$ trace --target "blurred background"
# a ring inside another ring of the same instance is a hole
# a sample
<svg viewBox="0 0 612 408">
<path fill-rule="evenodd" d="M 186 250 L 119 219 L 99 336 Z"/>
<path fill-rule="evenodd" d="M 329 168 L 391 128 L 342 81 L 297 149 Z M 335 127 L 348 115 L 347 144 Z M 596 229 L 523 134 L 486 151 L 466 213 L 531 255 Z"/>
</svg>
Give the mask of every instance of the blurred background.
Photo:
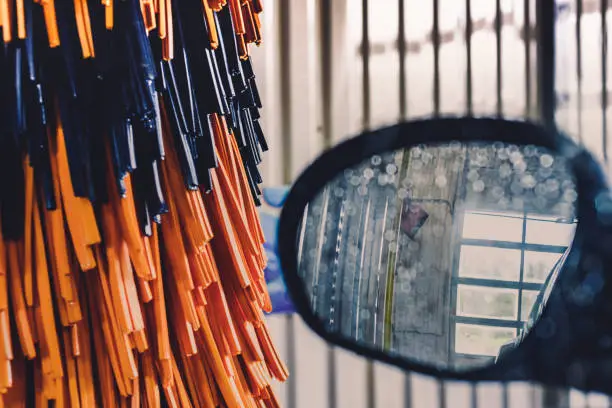
<svg viewBox="0 0 612 408">
<path fill-rule="evenodd" d="M 546 102 L 539 91 L 542 81 L 554 80 L 556 90 L 554 115 L 558 126 L 591 150 L 603 164 L 607 165 L 610 110 L 608 104 L 610 66 L 607 53 L 609 8 L 608 0 L 557 0 L 553 11 L 556 26 L 554 37 L 545 38 L 540 35 L 543 15 L 539 6 L 554 0 L 264 0 L 264 44 L 252 53 L 264 106 L 262 122 L 270 145 L 262 170 L 266 186 L 286 186 L 323 150 L 366 129 L 417 117 L 452 114 L 498 115 L 539 119 Z M 491 408 L 590 407 L 595 408 L 612 406 L 608 397 L 569 390 L 552 390 L 526 384 L 471 384 L 438 381 L 421 375 L 403 373 L 386 366 L 369 362 L 326 344 L 309 331 L 297 314 L 271 314 L 269 321 L 276 343 L 291 371 L 290 382 L 278 386 L 282 406 L 290 408 L 482 407 Z M 554 48 L 554 78 L 543 76 L 544 57 Z M 555 233 L 542 232 L 542 240 Z"/>
</svg>

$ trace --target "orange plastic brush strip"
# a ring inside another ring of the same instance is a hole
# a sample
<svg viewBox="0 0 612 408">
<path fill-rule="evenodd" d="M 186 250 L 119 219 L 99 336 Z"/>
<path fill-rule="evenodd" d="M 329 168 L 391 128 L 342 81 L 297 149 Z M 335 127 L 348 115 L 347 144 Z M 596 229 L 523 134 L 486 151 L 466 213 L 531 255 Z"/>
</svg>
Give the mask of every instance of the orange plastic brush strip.
<svg viewBox="0 0 612 408">
<path fill-rule="evenodd" d="M 264 237 L 239 149 L 223 115 L 209 114 L 219 166 L 211 171 L 213 188 L 210 194 L 185 188 L 176 142 L 163 103 L 160 99 L 165 158 L 159 162 L 160 183 L 169 212 L 161 215 L 161 225 L 153 223 L 151 236 L 144 236 L 137 216 L 132 175 L 128 174 L 121 180 L 126 190 L 120 195 L 108 144 L 103 153 L 107 163 L 106 186 L 110 200 L 94 204 L 74 193 L 63 125 L 56 105 L 51 111 L 55 121 L 47 128 L 54 208 L 48 208 L 27 157 L 23 158 L 25 212 L 23 239 L 16 242 L 0 240 L 0 406 L 26 406 L 26 390 L 35 392 L 36 405 L 88 407 L 161 407 L 163 393 L 170 407 L 278 407 L 278 402 L 270 386 L 273 378 L 284 380 L 288 374 L 269 337 L 263 311 L 271 308 L 263 272 L 266 261 L 263 248 Z M 262 11 L 260 0 L 201 0 L 203 16 L 209 27 L 207 37 L 213 50 L 220 41 L 214 13 L 229 6 L 241 57 L 248 55 L 247 43 L 261 42 L 261 27 L 257 13 Z M 146 30 L 158 29 L 164 60 L 173 58 L 173 0 L 138 0 Z M 95 6 L 86 0 L 67 0 L 73 2 L 76 32 L 84 59 L 95 57 L 89 7 Z M 0 22 L 4 35 L 13 40 L 24 36 L 26 20 L 21 18 L 26 0 L 0 0 Z M 34 0 L 37 7 L 42 7 L 50 47 L 60 46 L 54 0 Z M 107 30 L 114 29 L 114 0 L 100 0 Z M 24 384 L 24 359 L 33 358 L 33 385 Z M 19 347 L 14 350 L 10 338 L 19 340 Z"/>
</svg>

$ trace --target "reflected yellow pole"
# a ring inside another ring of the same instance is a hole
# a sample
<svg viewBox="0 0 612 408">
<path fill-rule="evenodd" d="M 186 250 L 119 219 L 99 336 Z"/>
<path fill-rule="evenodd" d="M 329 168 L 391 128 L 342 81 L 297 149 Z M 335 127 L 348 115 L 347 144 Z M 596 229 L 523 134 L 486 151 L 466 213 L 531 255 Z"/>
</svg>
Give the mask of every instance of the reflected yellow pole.
<svg viewBox="0 0 612 408">
<path fill-rule="evenodd" d="M 388 252 L 387 272 L 385 290 L 383 328 L 383 351 L 390 350 L 391 346 L 393 321 L 392 322 L 394 294 L 395 272 L 397 261 L 397 253 L 400 249 L 399 244 L 399 233 L 401 221 L 403 204 L 403 199 L 396 195 L 397 205 L 397 211 L 394 220 L 393 228 L 396 232 L 396 241 L 395 250 L 392 250 L 392 246 L 389 247 Z M 396 187 L 399 190 L 401 183 L 407 176 L 410 160 L 410 149 L 405 149 L 403 155 Z"/>
</svg>

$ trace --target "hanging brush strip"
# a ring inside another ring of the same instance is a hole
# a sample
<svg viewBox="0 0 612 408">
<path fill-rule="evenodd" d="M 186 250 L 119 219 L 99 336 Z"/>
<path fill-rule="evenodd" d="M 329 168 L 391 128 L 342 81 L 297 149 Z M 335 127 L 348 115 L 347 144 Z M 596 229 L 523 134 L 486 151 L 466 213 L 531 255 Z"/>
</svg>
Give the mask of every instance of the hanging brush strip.
<svg viewBox="0 0 612 408">
<path fill-rule="evenodd" d="M 259 1 L 184 0 L 179 8 L 177 0 L 74 0 L 60 3 L 53 0 L 0 0 L 0 27 L 6 52 L 0 55 L 2 97 L 1 167 L 17 177 L 0 181 L 0 403 L 29 407 L 28 395 L 42 407 L 54 400 L 56 406 L 278 407 L 271 387 L 271 379 L 286 380 L 287 372 L 271 342 L 262 313 L 271 309 L 264 278 L 263 234 L 256 209 L 261 179 L 256 169 L 267 146 L 258 122 L 260 103 L 246 43 L 260 44 Z"/>
</svg>

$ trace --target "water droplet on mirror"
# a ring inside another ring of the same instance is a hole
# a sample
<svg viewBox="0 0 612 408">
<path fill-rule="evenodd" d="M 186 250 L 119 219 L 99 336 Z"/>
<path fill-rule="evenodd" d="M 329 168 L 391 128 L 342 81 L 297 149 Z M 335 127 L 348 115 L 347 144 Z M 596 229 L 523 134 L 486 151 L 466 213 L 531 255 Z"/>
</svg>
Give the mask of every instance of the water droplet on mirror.
<svg viewBox="0 0 612 408">
<path fill-rule="evenodd" d="M 559 190 L 560 186 L 560 184 L 558 180 L 556 179 L 547 179 L 545 183 L 547 188 L 549 192 L 555 192 Z"/>
<path fill-rule="evenodd" d="M 510 189 L 514 196 L 515 195 L 521 195 L 523 192 L 523 188 L 520 182 L 516 181 L 515 181 L 511 183 Z"/>
<path fill-rule="evenodd" d="M 498 200 L 502 198 L 504 195 L 504 189 L 500 186 L 495 186 L 491 189 L 490 193 L 493 198 Z"/>
<path fill-rule="evenodd" d="M 507 160 L 509 157 L 509 153 L 507 149 L 507 148 L 502 147 L 498 149 L 496 149 L 498 159 L 503 160 Z"/>
<path fill-rule="evenodd" d="M 506 178 L 511 176 L 512 174 L 512 167 L 507 163 L 503 163 L 499 168 L 499 174 L 501 178 Z"/>
<path fill-rule="evenodd" d="M 513 172 L 516 173 L 520 174 L 526 171 L 527 167 L 527 165 L 525 161 L 521 160 L 522 161 L 517 161 L 513 166 Z"/>
<path fill-rule="evenodd" d="M 374 172 L 372 168 L 368 167 L 369 168 L 364 169 L 363 173 L 364 177 L 365 178 L 369 180 L 370 179 L 374 176 Z"/>
<path fill-rule="evenodd" d="M 549 207 L 548 205 L 548 201 L 545 197 L 541 196 L 539 196 L 535 198 L 534 203 L 535 207 L 541 210 L 545 210 Z"/>
<path fill-rule="evenodd" d="M 358 194 L 362 196 L 363 196 L 367 195 L 368 191 L 368 189 L 367 187 L 362 185 L 363 186 L 358 187 Z"/>
<path fill-rule="evenodd" d="M 563 195 L 564 200 L 571 203 L 575 202 L 577 199 L 577 195 L 576 191 L 572 188 L 566 190 Z"/>
<path fill-rule="evenodd" d="M 543 154 L 540 158 L 540 163 L 542 167 L 548 168 L 552 166 L 554 162 L 554 159 L 552 155 L 547 154 Z"/>
<path fill-rule="evenodd" d="M 524 147 L 523 150 L 525 157 L 532 157 L 537 155 L 538 153 L 537 149 L 535 146 L 531 145 L 528 145 Z"/>
<path fill-rule="evenodd" d="M 439 187 L 441 188 L 447 185 L 447 180 L 445 176 L 443 175 L 437 175 L 435 179 L 435 184 Z"/>
<path fill-rule="evenodd" d="M 500 199 L 497 204 L 497 209 L 500 210 L 504 210 L 509 208 L 510 202 L 508 198 L 506 197 L 504 197 Z"/>
<path fill-rule="evenodd" d="M 480 177 L 478 171 L 475 169 L 473 169 L 468 172 L 467 177 L 468 180 L 473 182 L 474 181 L 478 180 Z"/>
<path fill-rule="evenodd" d="M 537 182 L 535 178 L 530 174 L 525 174 L 521 179 L 521 184 L 524 188 L 528 188 L 529 189 L 534 188 L 537 184 Z"/>
<path fill-rule="evenodd" d="M 503 149 L 504 149 L 505 144 L 501 142 L 497 141 L 493 143 L 492 146 L 494 150 L 495 151 L 499 151 Z"/>
<path fill-rule="evenodd" d="M 397 166 L 394 164 L 388 164 L 386 167 L 386 171 L 389 175 L 393 175 L 394 174 L 397 172 Z"/>
<path fill-rule="evenodd" d="M 346 213 L 348 216 L 352 216 L 356 214 L 357 212 L 357 208 L 354 208 L 356 207 L 348 203 L 346 205 Z"/>
<path fill-rule="evenodd" d="M 518 197 L 513 197 L 512 200 L 512 208 L 516 210 L 517 211 L 523 211 L 525 207 L 525 203 L 523 199 Z"/>
<path fill-rule="evenodd" d="M 399 198 L 403 200 L 404 199 L 408 197 L 409 193 L 407 189 L 405 188 L 400 188 L 397 194 Z"/>
<path fill-rule="evenodd" d="M 543 168 L 543 167 L 537 170 L 537 174 L 540 179 L 546 179 L 550 178 L 553 174 L 553 169 L 552 167 L 548 168 Z"/>
<path fill-rule="evenodd" d="M 375 166 L 377 166 L 381 164 L 382 162 L 382 158 L 380 156 L 376 155 L 371 157 L 371 163 Z"/>
<path fill-rule="evenodd" d="M 520 164 L 518 163 L 524 162 L 522 153 L 519 151 L 513 151 L 510 155 L 510 161 L 515 165 Z"/>
<path fill-rule="evenodd" d="M 474 192 L 479 193 L 485 190 L 485 185 L 484 181 L 480 180 L 479 180 L 472 182 L 472 188 Z"/>
<path fill-rule="evenodd" d="M 408 246 L 408 248 L 409 250 L 414 252 L 419 251 L 420 247 L 420 245 L 419 243 L 415 241 L 411 241 Z M 415 264 L 415 267 L 418 267 L 418 264 Z"/>
</svg>

